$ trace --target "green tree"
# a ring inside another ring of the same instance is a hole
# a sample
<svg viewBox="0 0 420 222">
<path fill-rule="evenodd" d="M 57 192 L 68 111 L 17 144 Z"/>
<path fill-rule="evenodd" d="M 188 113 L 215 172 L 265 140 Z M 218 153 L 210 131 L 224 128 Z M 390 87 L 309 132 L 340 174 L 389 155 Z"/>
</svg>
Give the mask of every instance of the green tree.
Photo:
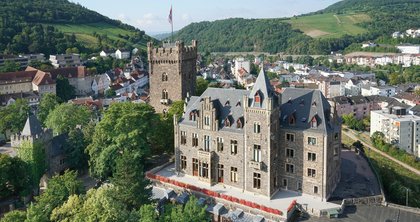
<svg viewBox="0 0 420 222">
<path fill-rule="evenodd" d="M 0 221 L 3 222 L 13 222 L 24 221 L 26 218 L 26 213 L 25 211 L 15 210 L 7 213 L 6 213 Z"/>
<path fill-rule="evenodd" d="M 88 161 L 88 157 L 86 153 L 85 152 L 85 148 L 86 148 L 88 144 L 86 140 L 83 132 L 82 129 L 76 128 L 72 129 L 68 132 L 68 137 L 64 145 L 64 149 L 66 154 L 66 160 L 69 165 L 70 168 L 73 169 L 77 170 L 81 170 L 85 169 L 88 164 L 87 161 Z"/>
<path fill-rule="evenodd" d="M 27 168 L 27 172 L 29 172 L 31 184 L 33 189 L 38 189 L 39 183 L 42 176 L 46 171 L 47 168 L 45 158 L 45 151 L 44 144 L 37 142 L 32 143 L 28 142 L 23 142 L 17 151 L 17 154 L 20 159 L 26 163 Z"/>
<path fill-rule="evenodd" d="M 55 107 L 59 104 L 58 102 L 58 98 L 55 94 L 49 93 L 43 95 L 38 106 L 38 110 L 37 117 L 40 122 L 45 126 L 45 122 L 50 112 L 55 109 Z"/>
<path fill-rule="evenodd" d="M 183 115 L 184 111 L 184 106 L 185 102 L 183 101 L 176 101 L 172 103 L 171 106 L 168 111 L 168 115 L 171 120 L 174 115 L 175 115 L 179 118 Z"/>
<path fill-rule="evenodd" d="M 158 221 L 158 216 L 155 205 L 149 204 L 144 204 L 146 205 L 142 205 L 139 212 L 140 214 L 140 218 L 139 222 L 154 222 Z"/>
<path fill-rule="evenodd" d="M 136 153 L 123 152 L 116 162 L 116 170 L 112 178 L 111 183 L 115 186 L 117 194 L 115 198 L 120 200 L 123 203 L 131 210 L 136 208 L 138 209 L 141 205 L 146 204 L 150 202 L 151 192 L 150 181 L 145 178 L 144 172 L 144 168 L 141 160 L 142 156 L 137 156 Z"/>
<path fill-rule="evenodd" d="M 105 94 L 106 98 L 112 98 L 116 96 L 116 94 L 115 90 L 111 89 L 109 89 L 105 91 Z"/>
<path fill-rule="evenodd" d="M 29 105 L 27 100 L 21 99 L 17 99 L 14 103 L 8 106 L 4 107 L 0 107 L 0 132 L 6 135 L 6 132 L 9 131 L 12 133 L 16 133 L 20 132 L 23 128 L 28 117 L 29 109 L 30 111 Z"/>
<path fill-rule="evenodd" d="M 53 130 L 54 134 L 58 134 L 67 133 L 76 128 L 76 126 L 81 126 L 82 128 L 87 125 L 88 125 L 91 120 L 92 114 L 88 108 L 84 106 L 79 106 L 67 103 L 64 103 L 57 106 L 54 110 L 50 112 L 45 122 L 47 127 Z"/>
<path fill-rule="evenodd" d="M 288 70 L 290 73 L 294 73 L 296 71 L 293 66 L 289 66 Z"/>
<path fill-rule="evenodd" d="M 48 188 L 40 196 L 36 197 L 36 203 L 31 205 L 28 209 L 27 216 L 29 221 L 49 221 L 51 214 L 55 208 L 60 206 L 68 200 L 69 196 L 73 195 L 77 195 L 83 193 L 84 191 L 83 185 L 81 181 L 77 179 L 77 172 L 73 171 L 66 171 L 63 175 L 59 175 L 55 176 L 48 181 Z"/>
<path fill-rule="evenodd" d="M 4 63 L 4 64 L 1 70 L 3 72 L 14 72 L 19 71 L 21 67 L 20 68 L 20 64 L 14 61 L 8 60 L 7 59 Z"/>
<path fill-rule="evenodd" d="M 293 57 L 291 56 L 286 56 L 285 61 L 288 63 L 293 63 Z"/>
<path fill-rule="evenodd" d="M 198 201 L 195 196 L 191 196 L 189 201 L 184 205 L 186 206 L 179 205 L 173 206 L 175 205 L 167 205 L 163 214 L 164 215 L 160 215 L 160 221 L 169 222 L 204 222 L 211 221 L 211 217 L 210 216 L 206 211 L 206 206 L 200 205 L 199 206 Z"/>
<path fill-rule="evenodd" d="M 57 79 L 56 80 L 56 92 L 57 96 L 61 99 L 62 102 L 66 102 L 69 100 L 74 98 L 75 96 L 75 88 L 71 85 L 70 84 L 68 79 L 63 77 L 62 75 L 58 75 Z"/>
<path fill-rule="evenodd" d="M 197 78 L 196 83 L 196 96 L 201 96 L 206 89 L 208 88 L 209 82 L 203 78 Z"/>
<path fill-rule="evenodd" d="M 127 152 L 136 157 L 143 160 L 150 155 L 151 149 L 151 144 L 155 143 L 152 136 L 156 129 L 156 123 L 159 122 L 159 117 L 151 106 L 146 104 L 126 103 L 113 103 L 104 114 L 103 118 L 97 125 L 92 139 L 92 143 L 88 146 L 87 151 L 89 155 L 89 163 L 92 174 L 96 177 L 104 179 L 112 175 L 115 171 L 116 161 L 120 154 Z M 163 138 L 157 138 L 155 139 L 163 140 Z"/>
<path fill-rule="evenodd" d="M 24 191 L 28 188 L 30 184 L 30 180 L 29 176 L 27 172 L 27 167 L 25 162 L 20 159 L 16 157 L 11 157 L 4 154 L 0 154 L 0 200 L 13 195 L 17 195 Z"/>
</svg>

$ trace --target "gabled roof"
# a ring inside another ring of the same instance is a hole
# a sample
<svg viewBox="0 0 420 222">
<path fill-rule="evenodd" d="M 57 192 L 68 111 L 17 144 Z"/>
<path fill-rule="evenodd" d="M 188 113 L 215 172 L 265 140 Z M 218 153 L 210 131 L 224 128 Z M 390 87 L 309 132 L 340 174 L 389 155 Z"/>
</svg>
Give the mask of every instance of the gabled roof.
<svg viewBox="0 0 420 222">
<path fill-rule="evenodd" d="M 41 124 L 34 114 L 30 114 L 21 133 L 21 135 L 28 136 L 33 136 L 41 134 L 43 131 Z"/>
<path fill-rule="evenodd" d="M 38 86 L 43 85 L 55 84 L 55 81 L 52 79 L 50 74 L 42 71 L 38 71 L 33 80 L 32 83 Z"/>
<path fill-rule="evenodd" d="M 266 108 L 267 100 L 267 98 L 269 98 L 275 95 L 275 91 L 271 85 L 269 79 L 265 73 L 263 69 L 261 69 L 261 70 L 254 85 L 252 90 L 248 97 L 251 101 L 250 104 L 253 104 L 253 100 L 255 95 L 260 92 L 260 96 L 262 100 L 261 108 Z"/>
</svg>

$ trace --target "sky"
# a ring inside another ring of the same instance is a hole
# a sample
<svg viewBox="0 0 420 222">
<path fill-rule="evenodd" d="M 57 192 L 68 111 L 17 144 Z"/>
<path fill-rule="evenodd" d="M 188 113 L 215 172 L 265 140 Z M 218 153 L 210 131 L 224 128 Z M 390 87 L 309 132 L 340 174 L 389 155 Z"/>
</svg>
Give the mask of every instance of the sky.
<svg viewBox="0 0 420 222">
<path fill-rule="evenodd" d="M 320 10 L 340 0 L 70 0 L 111 18 L 116 19 L 145 31 L 149 34 L 167 33 L 171 31 L 171 26 L 168 21 L 168 17 L 171 6 L 173 7 L 173 16 L 174 30 L 178 30 L 192 22 L 209 21 L 238 17 L 245 18 L 275 18 L 288 17 Z"/>
</svg>

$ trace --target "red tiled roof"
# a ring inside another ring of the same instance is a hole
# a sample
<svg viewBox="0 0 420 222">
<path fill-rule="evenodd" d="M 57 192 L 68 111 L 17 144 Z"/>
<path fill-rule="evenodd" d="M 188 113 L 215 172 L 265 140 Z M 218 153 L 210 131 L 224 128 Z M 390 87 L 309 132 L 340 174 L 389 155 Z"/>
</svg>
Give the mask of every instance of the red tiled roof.
<svg viewBox="0 0 420 222">
<path fill-rule="evenodd" d="M 55 84 L 55 81 L 52 79 L 50 74 L 42 71 L 38 71 L 34 78 L 32 82 L 33 83 L 38 86 L 42 85 L 46 85 Z"/>
<path fill-rule="evenodd" d="M 37 71 L 21 71 L 17 72 L 12 72 L 4 73 L 0 73 L 0 84 L 7 82 L 31 82 L 35 75 L 36 75 Z"/>
<path fill-rule="evenodd" d="M 66 78 L 83 78 L 90 75 L 90 73 L 88 73 L 86 67 L 84 66 L 81 66 L 77 67 L 70 67 L 54 69 L 50 70 L 47 70 L 45 71 L 51 73 L 52 78 L 55 79 L 56 79 L 58 75 L 61 75 Z"/>
</svg>

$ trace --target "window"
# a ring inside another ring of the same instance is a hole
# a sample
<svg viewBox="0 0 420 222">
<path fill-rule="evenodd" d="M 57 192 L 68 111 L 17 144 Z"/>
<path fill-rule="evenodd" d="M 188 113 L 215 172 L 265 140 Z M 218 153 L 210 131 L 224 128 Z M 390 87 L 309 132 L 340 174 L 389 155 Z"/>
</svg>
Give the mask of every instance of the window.
<svg viewBox="0 0 420 222">
<path fill-rule="evenodd" d="M 222 164 L 218 164 L 218 181 L 219 183 L 223 183 L 224 181 L 224 165 Z"/>
<path fill-rule="evenodd" d="M 186 142 L 187 138 L 187 135 L 185 131 L 181 131 L 181 144 L 184 145 L 188 142 Z"/>
<path fill-rule="evenodd" d="M 209 116 L 205 116 L 205 125 L 208 126 L 210 125 L 210 117 Z"/>
<path fill-rule="evenodd" d="M 205 151 L 209 151 L 210 149 L 210 136 L 206 135 L 204 137 L 204 149 Z"/>
<path fill-rule="evenodd" d="M 298 181 L 297 184 L 297 190 L 301 191 L 302 189 L 302 182 Z"/>
<path fill-rule="evenodd" d="M 228 116 L 227 119 L 226 117 L 224 123 L 225 127 L 230 127 L 231 126 L 231 122 L 230 121 Z"/>
<path fill-rule="evenodd" d="M 238 174 L 237 176 L 238 169 L 235 167 L 231 167 L 231 171 L 230 178 L 231 182 L 238 182 Z"/>
<path fill-rule="evenodd" d="M 316 175 L 316 170 L 314 169 L 309 168 L 308 167 L 307 172 L 308 177 L 315 177 Z"/>
<path fill-rule="evenodd" d="M 237 122 L 237 128 L 242 128 L 243 126 L 241 118 L 242 120 L 242 117 L 238 119 Z"/>
<path fill-rule="evenodd" d="M 286 157 L 293 158 L 294 156 L 294 150 L 292 149 L 287 148 L 286 151 Z"/>
<path fill-rule="evenodd" d="M 260 107 L 261 105 L 261 98 L 259 92 L 257 92 L 254 96 L 254 106 L 256 107 Z"/>
<path fill-rule="evenodd" d="M 311 145 L 316 145 L 317 142 L 315 137 L 308 137 L 308 144 Z"/>
<path fill-rule="evenodd" d="M 294 142 L 295 140 L 295 135 L 290 133 L 286 133 L 286 140 L 290 142 Z"/>
<path fill-rule="evenodd" d="M 292 164 L 286 164 L 286 172 L 289 173 L 294 173 L 294 165 Z"/>
<path fill-rule="evenodd" d="M 334 139 L 337 140 L 339 139 L 339 134 L 337 133 L 334 134 Z"/>
<path fill-rule="evenodd" d="M 318 186 L 314 186 L 314 193 L 317 194 L 318 192 Z"/>
<path fill-rule="evenodd" d="M 209 178 L 209 165 L 208 163 L 200 162 L 199 167 L 199 174 L 200 172 L 199 176 L 205 178 Z"/>
<path fill-rule="evenodd" d="M 236 155 L 238 150 L 237 149 L 238 144 L 237 140 L 231 140 L 231 154 L 232 154 Z"/>
<path fill-rule="evenodd" d="M 274 176 L 274 187 L 278 187 L 278 176 L 276 176 L 278 175 Z"/>
<path fill-rule="evenodd" d="M 261 126 L 259 122 L 254 122 L 254 133 L 259 134 L 261 131 Z"/>
<path fill-rule="evenodd" d="M 189 120 L 192 121 L 196 121 L 197 113 L 197 111 L 191 111 L 189 115 Z"/>
<path fill-rule="evenodd" d="M 162 99 L 168 99 L 168 92 L 165 88 L 162 92 Z"/>
<path fill-rule="evenodd" d="M 311 128 L 317 128 L 318 126 L 318 122 L 316 116 L 314 116 L 311 121 Z"/>
<path fill-rule="evenodd" d="M 256 162 L 261 162 L 261 147 L 260 145 L 256 145 L 254 144 L 253 156 L 253 160 Z"/>
<path fill-rule="evenodd" d="M 254 173 L 253 176 L 254 180 L 253 178 L 253 185 L 254 189 L 260 189 L 261 187 L 261 174 L 259 173 Z"/>
<path fill-rule="evenodd" d="M 283 187 L 287 187 L 288 185 L 288 180 L 287 179 L 283 179 Z"/>
<path fill-rule="evenodd" d="M 308 155 L 308 161 L 316 161 L 316 153 L 313 153 L 309 152 Z"/>
<path fill-rule="evenodd" d="M 289 125 L 295 125 L 296 121 L 296 119 L 294 113 L 289 117 Z"/>
<path fill-rule="evenodd" d="M 164 82 L 168 81 L 168 77 L 167 73 L 163 73 L 162 76 L 162 81 Z"/>
<path fill-rule="evenodd" d="M 198 145 L 198 134 L 194 133 L 192 133 L 192 145 L 193 147 L 197 147 Z"/>
<path fill-rule="evenodd" d="M 218 152 L 222 152 L 223 150 L 223 138 L 219 137 L 217 137 L 217 150 Z"/>
<path fill-rule="evenodd" d="M 193 158 L 192 160 L 193 164 L 193 176 L 198 176 L 199 163 L 198 159 Z"/>
<path fill-rule="evenodd" d="M 185 170 L 187 167 L 187 160 L 186 156 L 181 156 L 181 169 Z"/>
</svg>

